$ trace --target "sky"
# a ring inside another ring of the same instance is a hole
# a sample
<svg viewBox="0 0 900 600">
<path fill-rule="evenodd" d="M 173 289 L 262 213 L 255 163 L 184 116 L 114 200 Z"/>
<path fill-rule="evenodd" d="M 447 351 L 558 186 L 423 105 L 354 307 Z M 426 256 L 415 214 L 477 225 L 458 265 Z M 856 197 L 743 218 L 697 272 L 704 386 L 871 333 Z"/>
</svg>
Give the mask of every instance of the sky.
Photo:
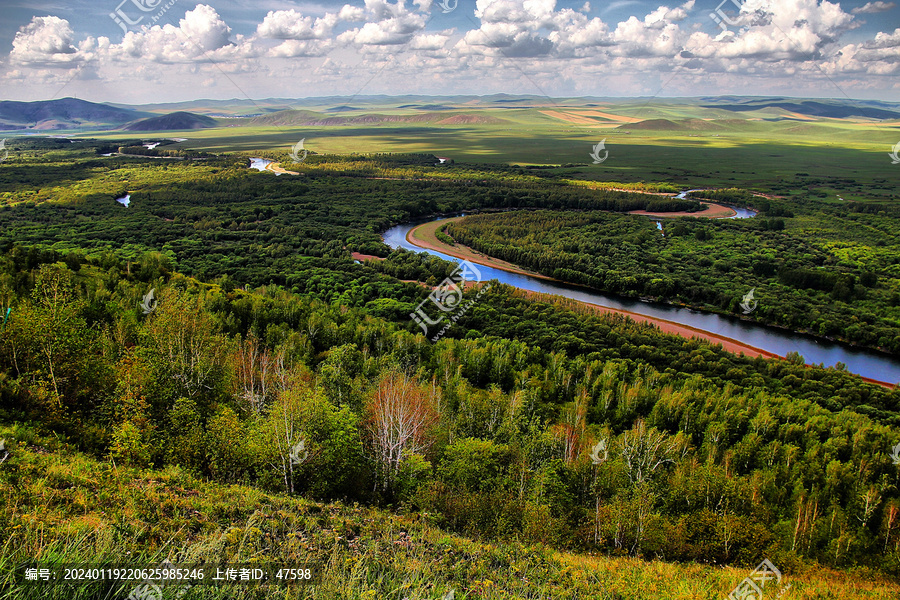
<svg viewBox="0 0 900 600">
<path fill-rule="evenodd" d="M 855 0 L 837 3 L 820 0 L 694 0 L 668 4 L 644 0 L 587 1 L 579 0 L 321 0 L 310 1 L 236 0 L 228 2 L 185 0 L 0 0 L 0 99 L 30 101 L 74 96 L 91 101 L 136 104 L 207 99 L 250 99 L 369 95 L 523 94 L 594 97 L 760 95 L 900 100 L 900 2 Z"/>
</svg>

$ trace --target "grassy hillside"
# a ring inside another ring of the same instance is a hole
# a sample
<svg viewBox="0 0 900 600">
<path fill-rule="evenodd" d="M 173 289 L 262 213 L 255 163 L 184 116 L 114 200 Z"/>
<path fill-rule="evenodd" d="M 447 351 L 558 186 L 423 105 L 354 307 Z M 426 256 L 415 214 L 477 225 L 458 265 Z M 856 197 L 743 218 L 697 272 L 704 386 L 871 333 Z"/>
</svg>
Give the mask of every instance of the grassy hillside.
<svg viewBox="0 0 900 600">
<path fill-rule="evenodd" d="M 201 129 L 215 127 L 217 124 L 216 120 L 206 116 L 194 114 L 187 112 L 177 112 L 166 115 L 146 119 L 135 122 L 122 128 L 126 131 L 169 131 L 174 130 L 179 131 Z"/>
<path fill-rule="evenodd" d="M 315 563 L 325 568 L 321 583 L 310 587 L 268 588 L 256 593 L 240 587 L 195 586 L 183 598 L 287 598 L 368 600 L 385 598 L 440 599 L 453 590 L 455 599 L 511 600 L 525 598 L 618 600 L 723 598 L 749 573 L 747 569 L 557 552 L 540 544 L 486 543 L 449 533 L 431 524 L 428 514 L 391 512 L 338 502 L 322 503 L 283 494 L 262 492 L 254 487 L 205 482 L 174 466 L 161 471 L 130 468 L 88 458 L 54 436 L 40 435 L 27 427 L 0 426 L 0 438 L 5 438 L 12 456 L 0 467 L 0 532 L 4 541 L 0 547 L 0 570 L 3 574 L 1 599 L 42 599 L 124 598 L 133 587 L 118 588 L 15 585 L 10 572 L 19 561 L 157 564 L 167 558 L 173 563 L 274 561 L 288 564 Z M 822 568 L 801 568 L 785 572 L 783 599 L 839 598 L 843 600 L 897 598 L 900 585 L 864 571 L 849 574 Z"/>
</svg>

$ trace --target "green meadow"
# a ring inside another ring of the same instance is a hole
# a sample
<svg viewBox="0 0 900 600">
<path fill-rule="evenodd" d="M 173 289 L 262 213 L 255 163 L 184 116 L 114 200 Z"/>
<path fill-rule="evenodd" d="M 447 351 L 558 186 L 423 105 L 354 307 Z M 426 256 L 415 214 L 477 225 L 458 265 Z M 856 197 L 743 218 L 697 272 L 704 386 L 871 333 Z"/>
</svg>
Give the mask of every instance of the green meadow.
<svg viewBox="0 0 900 600">
<path fill-rule="evenodd" d="M 847 177 L 867 183 L 890 177 L 894 170 L 887 152 L 900 138 L 900 122 L 809 117 L 799 120 L 769 108 L 749 113 L 674 104 L 632 103 L 595 108 L 590 104 L 548 103 L 544 106 L 509 108 L 460 106 L 433 116 L 432 122 L 385 122 L 335 125 L 304 125 L 311 111 L 295 111 L 301 118 L 285 115 L 276 126 L 258 123 L 271 117 L 218 120 L 227 126 L 199 130 L 140 133 L 150 139 L 157 136 L 189 138 L 175 147 L 220 152 L 287 152 L 302 138 L 306 149 L 318 154 L 427 153 L 449 157 L 458 162 L 555 166 L 588 179 L 631 181 L 667 181 L 702 186 L 738 185 L 764 189 L 774 179 L 794 178 L 798 173 L 827 178 Z M 319 117 L 416 117 L 424 112 L 379 105 L 361 108 L 351 113 L 318 112 Z M 604 138 L 610 159 L 595 166 L 589 155 L 591 147 Z M 135 132 L 85 132 L 78 133 L 105 140 L 135 138 Z M 476 123 L 440 124 L 444 115 Z M 594 115 L 598 112 L 640 122 L 625 123 Z M 544 113 L 575 116 L 574 123 Z"/>
</svg>

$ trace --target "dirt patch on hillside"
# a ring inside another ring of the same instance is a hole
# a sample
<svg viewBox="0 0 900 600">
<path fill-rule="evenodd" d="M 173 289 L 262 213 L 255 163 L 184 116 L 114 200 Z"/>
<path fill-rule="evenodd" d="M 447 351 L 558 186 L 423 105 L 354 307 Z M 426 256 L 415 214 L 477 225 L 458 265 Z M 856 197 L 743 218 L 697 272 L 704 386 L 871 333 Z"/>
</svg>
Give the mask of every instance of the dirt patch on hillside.
<svg viewBox="0 0 900 600">
<path fill-rule="evenodd" d="M 352 252 L 351 254 L 352 258 L 361 262 L 368 260 L 372 260 L 381 261 L 385 260 L 385 258 L 374 255 L 363 254 L 358 252 Z"/>
<path fill-rule="evenodd" d="M 550 117 L 558 119 L 570 123 L 581 125 L 598 126 L 602 126 L 603 124 L 596 121 L 596 120 L 581 116 L 568 113 L 563 113 L 558 111 L 546 110 L 541 110 L 540 113 Z"/>
</svg>

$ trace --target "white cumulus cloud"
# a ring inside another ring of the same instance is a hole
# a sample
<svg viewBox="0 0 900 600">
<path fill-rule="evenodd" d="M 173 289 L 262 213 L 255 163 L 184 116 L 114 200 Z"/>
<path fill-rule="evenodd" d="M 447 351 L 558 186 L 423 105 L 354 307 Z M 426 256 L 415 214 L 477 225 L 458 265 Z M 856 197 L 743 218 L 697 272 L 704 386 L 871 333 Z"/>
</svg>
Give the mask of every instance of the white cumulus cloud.
<svg viewBox="0 0 900 600">
<path fill-rule="evenodd" d="M 92 57 L 90 50 L 95 47 L 96 39 L 88 38 L 76 46 L 74 33 L 68 21 L 54 16 L 34 17 L 30 23 L 22 28 L 16 34 L 12 44 L 13 48 L 10 54 L 11 62 L 28 65 L 65 66 L 88 60 Z"/>
<path fill-rule="evenodd" d="M 328 13 L 322 18 L 314 19 L 292 10 L 270 11 L 257 29 L 257 35 L 264 38 L 291 40 L 299 40 L 322 39 L 331 35 L 334 27 L 338 20 L 338 14 Z"/>
<path fill-rule="evenodd" d="M 873 2 L 869 2 L 863 6 L 852 9 L 852 14 L 872 14 L 881 12 L 885 12 L 894 8 L 898 5 L 894 2 L 886 2 L 880 0 Z"/>
</svg>

